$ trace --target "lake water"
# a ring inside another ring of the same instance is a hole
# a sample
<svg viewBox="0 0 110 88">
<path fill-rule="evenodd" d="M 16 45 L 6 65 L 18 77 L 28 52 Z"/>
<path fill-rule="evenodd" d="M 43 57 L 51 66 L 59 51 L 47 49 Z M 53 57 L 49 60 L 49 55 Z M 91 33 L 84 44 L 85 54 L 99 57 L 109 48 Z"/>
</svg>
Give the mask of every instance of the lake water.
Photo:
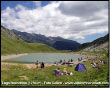
<svg viewBox="0 0 110 88">
<path fill-rule="evenodd" d="M 18 57 L 6 60 L 7 61 L 12 61 L 24 63 L 31 63 L 29 64 L 34 63 L 35 63 L 37 59 L 39 62 L 45 61 L 44 62 L 49 64 L 50 63 L 54 63 L 55 61 L 59 62 L 60 60 L 64 61 L 64 60 L 68 61 L 69 59 L 73 59 L 73 61 L 77 61 L 77 59 L 82 57 L 83 60 L 85 57 L 72 54 L 60 53 L 40 53 L 36 54 L 31 54 Z"/>
</svg>

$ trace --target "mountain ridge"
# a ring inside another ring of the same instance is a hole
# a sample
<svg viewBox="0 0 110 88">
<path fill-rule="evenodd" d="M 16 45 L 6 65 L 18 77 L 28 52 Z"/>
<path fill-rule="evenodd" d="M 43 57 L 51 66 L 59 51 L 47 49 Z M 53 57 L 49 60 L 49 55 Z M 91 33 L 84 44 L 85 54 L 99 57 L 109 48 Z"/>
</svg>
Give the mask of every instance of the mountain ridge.
<svg viewBox="0 0 110 88">
<path fill-rule="evenodd" d="M 42 52 L 40 53 L 44 52 L 42 53 L 53 52 L 59 52 L 57 50 L 47 45 L 39 43 L 28 43 L 27 41 L 23 40 L 18 36 L 15 34 L 10 30 L 2 26 L 1 27 L 1 54 L 4 55 L 9 54 L 7 55 L 11 54 L 15 54 L 26 53 L 35 53 Z"/>
<path fill-rule="evenodd" d="M 2 34 L 6 37 L 13 39 L 24 41 L 30 43 L 30 42 L 33 43 L 40 43 L 45 44 L 58 50 L 62 50 L 77 51 L 81 50 L 84 51 L 92 51 L 96 50 L 97 51 L 101 51 L 105 49 L 106 50 L 108 50 L 108 44 L 109 46 L 108 42 L 109 38 L 109 34 L 106 34 L 105 36 L 98 38 L 97 39 L 92 41 L 93 42 L 89 42 L 81 44 L 80 44 L 74 41 L 61 38 L 62 37 L 50 37 L 52 36 L 48 37 L 44 36 L 44 35 L 32 33 L 32 34 L 26 32 L 22 32 L 14 30 L 15 29 L 11 30 L 10 30 L 6 28 L 1 25 L 1 34 Z M 22 37 L 26 37 L 27 39 L 26 39 Z M 28 38 L 30 40 L 27 40 Z M 79 44 L 79 46 L 76 45 Z M 33 37 L 30 37 L 31 36 Z M 36 39 L 38 40 L 35 40 Z"/>
<path fill-rule="evenodd" d="M 31 35 L 31 33 L 23 32 L 18 31 L 13 29 L 12 31 L 16 34 L 21 36 L 22 39 L 23 37 L 23 39 L 33 43 L 42 43 L 50 46 L 58 50 L 75 50 L 77 49 L 82 45 L 78 43 L 78 42 L 66 39 L 65 39 L 61 37 L 47 37 L 43 35 L 39 34 L 32 33 Z"/>
</svg>

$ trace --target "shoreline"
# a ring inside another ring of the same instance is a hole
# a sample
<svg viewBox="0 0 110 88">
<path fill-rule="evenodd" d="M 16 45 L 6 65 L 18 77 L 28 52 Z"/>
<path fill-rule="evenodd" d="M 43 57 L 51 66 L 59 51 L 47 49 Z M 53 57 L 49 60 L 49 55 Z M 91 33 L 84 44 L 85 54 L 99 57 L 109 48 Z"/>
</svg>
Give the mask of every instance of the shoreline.
<svg viewBox="0 0 110 88">
<path fill-rule="evenodd" d="M 1 61 L 8 59 L 10 59 L 22 56 L 30 54 L 38 54 L 36 53 L 26 53 L 22 54 L 19 54 L 15 55 L 17 54 L 7 55 L 2 55 L 1 57 Z M 34 64 L 23 64 L 19 63 L 5 62 L 1 62 L 1 64 L 2 64 L 6 65 L 4 64 L 11 65 L 21 65 L 25 66 L 29 69 L 34 68 L 36 68 L 36 65 Z M 62 53 L 65 54 L 72 54 L 80 56 L 84 56 L 86 58 L 86 57 L 90 57 L 92 56 L 83 55 L 79 53 L 77 53 L 71 52 L 73 53 L 69 52 L 71 53 Z M 74 62 L 73 61 L 73 65 L 75 65 L 82 62 L 82 63 L 88 61 L 88 59 L 82 59 L 84 60 L 78 61 L 78 60 Z M 45 64 L 45 67 L 52 66 L 56 64 Z M 58 64 L 58 65 L 55 66 L 67 66 L 65 65 Z M 40 69 L 40 64 L 38 65 L 39 67 Z M 48 52 L 47 54 L 49 54 Z M 92 57 L 94 57 L 93 55 Z M 55 52 L 55 54 L 56 54 L 56 53 Z"/>
<path fill-rule="evenodd" d="M 38 53 L 29 53 L 17 54 L 4 55 L 1 55 L 1 61 L 8 59 L 10 59 L 22 56 L 32 54 L 43 54 L 40 52 Z M 53 54 L 72 54 L 80 56 L 84 56 L 83 55 L 71 53 L 72 52 L 68 53 L 54 53 L 56 52 L 52 53 Z M 49 53 L 44 53 L 47 54 L 51 54 Z"/>
<path fill-rule="evenodd" d="M 5 55 L 1 55 L 1 61 L 14 58 L 26 55 L 28 55 L 28 53 L 23 53 L 25 54 L 19 54 L 15 55 L 17 54 Z"/>
<path fill-rule="evenodd" d="M 29 69 L 35 69 L 36 68 L 36 64 L 25 64 L 19 63 L 7 62 L 1 62 L 1 65 L 6 65 L 4 66 L 13 65 L 18 65 L 25 66 Z M 56 64 L 58 65 L 52 64 L 47 64 L 46 62 L 45 67 L 54 66 L 67 66 L 67 63 L 66 65 Z M 77 64 L 82 62 L 83 64 L 83 61 L 88 61 L 86 58 L 85 60 L 79 61 L 77 61 L 73 62 L 73 66 Z M 38 64 L 38 68 L 40 68 L 40 64 Z"/>
</svg>

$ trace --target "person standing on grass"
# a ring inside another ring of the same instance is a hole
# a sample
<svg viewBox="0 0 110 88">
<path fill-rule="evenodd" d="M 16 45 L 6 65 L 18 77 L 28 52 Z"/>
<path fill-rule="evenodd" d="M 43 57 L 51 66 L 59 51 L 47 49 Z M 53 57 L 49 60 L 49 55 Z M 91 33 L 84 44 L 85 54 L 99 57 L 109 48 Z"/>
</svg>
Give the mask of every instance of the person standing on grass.
<svg viewBox="0 0 110 88">
<path fill-rule="evenodd" d="M 41 64 L 41 68 L 44 68 L 45 66 L 43 61 Z"/>
<path fill-rule="evenodd" d="M 71 59 L 71 62 L 73 62 L 73 59 Z"/>
<path fill-rule="evenodd" d="M 39 63 L 37 59 L 36 64 L 36 68 L 38 68 L 38 65 Z"/>
</svg>

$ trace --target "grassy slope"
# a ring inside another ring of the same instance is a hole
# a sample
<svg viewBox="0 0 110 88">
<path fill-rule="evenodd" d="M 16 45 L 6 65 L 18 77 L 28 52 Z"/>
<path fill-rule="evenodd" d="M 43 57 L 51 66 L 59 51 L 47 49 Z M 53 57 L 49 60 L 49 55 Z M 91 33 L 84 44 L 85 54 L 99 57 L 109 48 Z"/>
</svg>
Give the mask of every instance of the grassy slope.
<svg viewBox="0 0 110 88">
<path fill-rule="evenodd" d="M 1 53 L 2 55 L 7 54 L 15 54 L 16 52 L 19 53 L 26 53 L 41 52 L 56 52 L 58 51 L 53 48 L 43 44 L 37 43 L 27 43 L 22 41 L 11 39 L 8 38 L 2 35 L 1 36 Z"/>
<path fill-rule="evenodd" d="M 44 81 L 49 82 L 108 82 L 109 79 L 108 62 L 106 59 L 108 58 L 107 55 L 104 57 L 99 59 L 101 60 L 105 60 L 106 64 L 104 64 L 100 65 L 99 69 L 95 68 L 97 69 L 91 67 L 90 62 L 91 64 L 91 61 L 85 62 L 84 63 L 84 64 L 87 69 L 87 71 L 85 72 L 80 72 L 74 71 L 74 69 L 76 65 L 72 66 L 74 67 L 60 66 L 55 66 L 47 67 L 44 69 L 28 69 L 25 67 L 19 66 L 21 65 L 15 66 L 11 66 L 5 67 L 7 66 L 2 65 L 1 74 L 1 81 L 7 81 L 11 82 L 12 81 L 19 82 L 23 81 L 26 82 L 26 81 L 30 82 L 34 81 L 32 82 L 41 82 L 43 83 Z M 53 70 L 59 67 L 61 72 L 62 72 L 63 68 L 65 68 L 66 67 L 68 72 L 73 72 L 73 75 L 72 76 L 68 75 L 64 76 L 56 77 L 55 78 Z M 64 85 L 56 85 L 57 86 L 96 86 L 94 85 L 74 85 L 76 84 L 72 85 L 66 85 L 62 84 Z M 21 80 L 19 76 L 25 76 L 29 78 L 29 80 Z M 31 84 L 33 85 L 29 85 L 28 86 L 44 86 L 44 85 L 40 85 L 36 84 L 38 85 Z M 98 86 L 109 86 L 108 85 L 103 85 L 105 84 L 101 85 L 95 85 Z M 45 85 L 46 86 L 56 86 L 54 85 Z M 96 60 L 94 61 L 96 62 L 100 60 L 98 59 Z M 28 85 L 24 85 L 20 85 L 22 86 L 27 86 Z M 15 86 L 19 86 L 19 85 L 12 85 Z M 13 86 L 11 85 L 6 85 L 9 86 Z M 8 75 L 7 73 L 8 71 Z"/>
</svg>

